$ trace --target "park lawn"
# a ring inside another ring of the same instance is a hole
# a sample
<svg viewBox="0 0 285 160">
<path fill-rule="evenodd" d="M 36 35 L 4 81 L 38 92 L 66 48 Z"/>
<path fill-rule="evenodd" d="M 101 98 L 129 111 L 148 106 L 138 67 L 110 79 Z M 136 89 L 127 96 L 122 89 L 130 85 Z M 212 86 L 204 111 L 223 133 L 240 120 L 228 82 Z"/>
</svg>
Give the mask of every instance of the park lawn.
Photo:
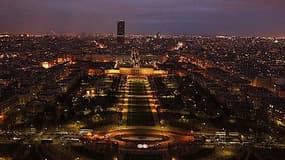
<svg viewBox="0 0 285 160">
<path fill-rule="evenodd" d="M 127 125 L 130 126 L 154 126 L 154 122 L 152 113 L 150 112 L 128 112 Z"/>
<path fill-rule="evenodd" d="M 154 124 L 153 116 L 149 104 L 149 100 L 146 98 L 129 98 L 128 103 L 127 123 L 127 125 L 132 126 L 153 126 Z M 146 93 L 146 89 L 143 83 L 141 82 L 132 82 L 130 85 L 129 95 L 145 95 Z"/>
</svg>

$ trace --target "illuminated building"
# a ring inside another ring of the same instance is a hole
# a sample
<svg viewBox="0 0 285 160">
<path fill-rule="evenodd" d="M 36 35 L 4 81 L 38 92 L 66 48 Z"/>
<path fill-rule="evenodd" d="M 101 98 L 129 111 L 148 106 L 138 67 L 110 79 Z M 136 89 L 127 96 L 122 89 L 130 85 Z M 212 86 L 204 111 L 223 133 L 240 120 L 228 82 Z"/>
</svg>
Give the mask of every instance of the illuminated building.
<svg viewBox="0 0 285 160">
<path fill-rule="evenodd" d="M 117 24 L 117 42 L 118 44 L 123 45 L 125 40 L 125 21 L 119 21 Z"/>
<path fill-rule="evenodd" d="M 145 76 L 152 75 L 163 76 L 167 76 L 168 74 L 168 72 L 163 70 L 156 70 L 152 68 L 133 68 L 121 67 L 118 69 L 113 69 L 105 70 L 105 74 L 110 75 L 114 75 L 118 74 L 125 75 L 141 75 Z"/>
</svg>

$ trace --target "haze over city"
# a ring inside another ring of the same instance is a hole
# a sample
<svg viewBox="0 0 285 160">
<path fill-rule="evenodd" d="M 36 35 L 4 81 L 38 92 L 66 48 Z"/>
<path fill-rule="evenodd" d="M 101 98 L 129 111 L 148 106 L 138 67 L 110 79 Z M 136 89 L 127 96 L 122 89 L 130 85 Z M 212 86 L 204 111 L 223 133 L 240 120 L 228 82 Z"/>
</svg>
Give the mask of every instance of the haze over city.
<svg viewBox="0 0 285 160">
<path fill-rule="evenodd" d="M 106 0 L 102 1 L 94 0 L 48 0 L 44 1 L 32 0 L 0 0 L 0 14 L 1 24 L 0 32 L 14 32 L 21 33 L 25 32 L 36 33 L 47 33 L 54 32 L 58 33 L 67 32 L 73 32 L 80 33 L 84 32 L 93 33 L 113 33 L 114 29 L 113 25 L 117 20 L 122 19 L 126 21 L 129 27 L 128 33 L 136 33 L 151 34 L 156 32 L 178 34 L 207 35 L 225 34 L 230 35 L 247 35 L 252 36 L 256 35 L 263 36 L 285 36 L 285 21 L 284 17 L 285 13 L 285 1 L 281 0 L 184 0 L 119 0 Z"/>
</svg>

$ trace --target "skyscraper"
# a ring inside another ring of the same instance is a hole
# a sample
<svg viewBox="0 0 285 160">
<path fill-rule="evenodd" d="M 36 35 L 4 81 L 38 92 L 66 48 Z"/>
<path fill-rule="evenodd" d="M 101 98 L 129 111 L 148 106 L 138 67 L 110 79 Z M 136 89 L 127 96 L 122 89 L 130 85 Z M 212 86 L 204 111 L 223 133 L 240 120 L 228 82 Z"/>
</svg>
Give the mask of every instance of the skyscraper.
<svg viewBox="0 0 285 160">
<path fill-rule="evenodd" d="M 118 44 L 123 45 L 125 40 L 125 21 L 119 21 L 117 24 L 117 42 Z"/>
</svg>

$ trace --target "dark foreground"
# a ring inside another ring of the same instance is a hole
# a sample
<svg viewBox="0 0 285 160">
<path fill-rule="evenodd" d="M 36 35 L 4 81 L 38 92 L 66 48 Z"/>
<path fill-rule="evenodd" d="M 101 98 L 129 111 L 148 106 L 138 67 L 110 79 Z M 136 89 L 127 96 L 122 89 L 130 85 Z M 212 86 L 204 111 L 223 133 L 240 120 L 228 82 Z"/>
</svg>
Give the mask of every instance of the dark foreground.
<svg viewBox="0 0 285 160">
<path fill-rule="evenodd" d="M 285 154 L 285 149 L 260 149 L 249 147 L 210 147 L 194 145 L 188 146 L 179 146 L 179 145 L 171 147 L 167 152 L 157 152 L 153 149 L 143 150 L 135 150 L 129 151 L 125 150 L 121 150 L 112 144 L 104 143 L 106 144 L 96 144 L 76 145 L 72 145 L 64 144 L 66 145 L 43 144 L 30 145 L 24 144 L 0 144 L 0 159 L 15 160 L 63 160 L 61 159 L 70 160 L 284 160 Z"/>
</svg>

